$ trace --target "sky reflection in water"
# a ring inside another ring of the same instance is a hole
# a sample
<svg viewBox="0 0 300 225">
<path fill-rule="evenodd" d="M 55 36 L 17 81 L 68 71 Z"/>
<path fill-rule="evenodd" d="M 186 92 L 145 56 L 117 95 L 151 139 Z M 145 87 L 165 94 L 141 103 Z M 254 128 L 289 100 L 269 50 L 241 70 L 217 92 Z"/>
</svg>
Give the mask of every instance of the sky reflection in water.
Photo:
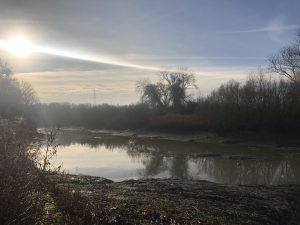
<svg viewBox="0 0 300 225">
<path fill-rule="evenodd" d="M 69 173 L 91 175 L 104 177 L 117 181 L 147 177 L 190 179 L 207 180 L 220 183 L 233 184 L 275 184 L 300 183 L 300 156 L 299 151 L 291 150 L 284 154 L 278 149 L 259 148 L 236 145 L 208 144 L 193 143 L 157 140 L 151 140 L 139 139 L 135 140 L 125 137 L 115 137 L 98 134 L 90 134 L 71 131 L 60 133 L 57 141 L 60 145 L 55 163 L 57 165 L 62 163 L 65 171 Z"/>
</svg>

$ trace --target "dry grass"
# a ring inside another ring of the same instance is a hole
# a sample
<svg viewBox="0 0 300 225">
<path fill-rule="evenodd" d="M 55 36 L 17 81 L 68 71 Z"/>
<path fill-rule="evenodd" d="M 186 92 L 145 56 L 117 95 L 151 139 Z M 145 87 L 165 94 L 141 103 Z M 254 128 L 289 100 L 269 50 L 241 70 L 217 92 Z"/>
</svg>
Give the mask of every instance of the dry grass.
<svg viewBox="0 0 300 225">
<path fill-rule="evenodd" d="M 0 224 L 37 224 L 43 213 L 44 200 L 43 197 L 45 191 L 40 179 L 40 174 L 34 164 L 35 154 L 32 150 L 33 148 L 31 144 L 32 137 L 32 133 L 17 122 L 10 122 L 6 120 L 1 120 L 0 125 L 0 210 Z"/>
</svg>

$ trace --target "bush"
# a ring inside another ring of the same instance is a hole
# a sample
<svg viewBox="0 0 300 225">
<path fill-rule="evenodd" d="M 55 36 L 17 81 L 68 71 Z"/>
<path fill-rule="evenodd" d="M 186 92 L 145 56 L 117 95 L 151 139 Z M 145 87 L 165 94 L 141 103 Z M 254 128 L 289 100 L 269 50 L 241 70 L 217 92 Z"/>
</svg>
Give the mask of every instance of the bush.
<svg viewBox="0 0 300 225">
<path fill-rule="evenodd" d="M 0 123 L 0 224 L 35 224 L 41 217 L 44 206 L 43 200 L 41 198 L 43 188 L 39 178 L 39 173 L 34 165 L 35 155 L 32 147 L 31 149 L 31 133 L 16 122 L 10 122 L 7 120 L 1 120 Z"/>
</svg>

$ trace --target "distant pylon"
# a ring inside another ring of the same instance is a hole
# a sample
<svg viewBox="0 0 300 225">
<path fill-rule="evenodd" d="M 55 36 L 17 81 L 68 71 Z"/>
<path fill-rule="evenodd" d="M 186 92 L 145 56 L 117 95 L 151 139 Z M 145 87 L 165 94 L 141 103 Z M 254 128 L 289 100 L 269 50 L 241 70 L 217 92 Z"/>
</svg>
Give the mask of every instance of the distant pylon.
<svg viewBox="0 0 300 225">
<path fill-rule="evenodd" d="M 93 101 L 95 107 L 97 103 L 97 101 L 96 90 L 94 88 L 93 93 Z"/>
</svg>

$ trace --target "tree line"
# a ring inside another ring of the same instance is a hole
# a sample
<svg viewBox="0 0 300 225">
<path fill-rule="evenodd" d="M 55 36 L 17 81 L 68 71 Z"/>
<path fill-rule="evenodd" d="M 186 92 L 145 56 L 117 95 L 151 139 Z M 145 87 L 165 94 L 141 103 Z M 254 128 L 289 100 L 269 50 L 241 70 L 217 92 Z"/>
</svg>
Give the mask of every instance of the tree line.
<svg viewBox="0 0 300 225">
<path fill-rule="evenodd" d="M 178 132 L 193 131 L 237 132 L 242 131 L 251 132 L 262 131 L 280 133 L 298 133 L 300 126 L 300 30 L 294 43 L 283 48 L 276 54 L 269 59 L 269 67 L 264 69 L 259 68 L 256 72 L 249 76 L 245 82 L 239 82 L 231 80 L 214 90 L 206 96 L 195 99 L 187 93 L 189 89 L 197 87 L 194 73 L 185 68 L 164 71 L 160 72 L 158 82 L 154 83 L 144 79 L 137 82 L 137 90 L 141 97 L 141 101 L 135 105 L 115 106 L 105 104 L 95 106 L 87 104 L 76 105 L 68 103 L 53 103 L 41 105 L 42 125 L 77 126 L 98 129 L 139 129 L 162 130 Z"/>
<path fill-rule="evenodd" d="M 189 89 L 197 87 L 194 73 L 185 68 L 166 70 L 159 73 L 159 79 L 155 84 L 145 79 L 137 82 L 137 91 L 141 97 L 141 101 L 136 104 L 119 106 L 105 104 L 101 105 L 58 103 L 40 104 L 32 87 L 28 84 L 14 79 L 11 70 L 7 65 L 1 62 L 0 67 L 0 118 L 6 118 L 21 117 L 32 123 L 36 123 L 40 126 L 54 126 L 83 127 L 95 129 L 137 129 L 164 130 L 177 132 L 196 131 L 207 131 L 230 132 L 248 131 L 252 132 L 261 131 L 284 133 L 289 132 L 293 133 L 299 132 L 300 124 L 300 30 L 294 43 L 283 48 L 269 60 L 269 67 L 264 69 L 260 68 L 253 74 L 249 76 L 245 82 L 229 81 L 207 95 L 196 99 L 189 95 Z"/>
<path fill-rule="evenodd" d="M 300 90 L 297 85 L 287 80 L 282 79 L 276 80 L 265 76 L 261 70 L 257 74 L 249 77 L 244 84 L 232 80 L 222 85 L 216 90 L 211 93 L 208 97 L 198 99 L 197 113 L 206 126 L 217 130 L 226 131 L 250 131 L 287 132 L 298 132 L 300 125 Z"/>
<path fill-rule="evenodd" d="M 171 100 L 165 101 L 169 104 L 159 104 L 166 99 L 164 95 L 154 95 L 156 91 L 147 95 L 149 90 L 144 91 L 142 97 L 146 99 L 140 103 L 134 105 L 114 106 L 106 104 L 94 106 L 87 104 L 53 103 L 41 105 L 41 115 L 40 125 L 52 126 L 57 125 L 71 127 L 84 127 L 94 129 L 143 129 L 167 131 L 181 132 L 194 131 L 206 131 L 229 132 L 248 131 L 253 132 L 258 131 L 279 132 L 277 133 L 290 132 L 298 132 L 300 127 L 300 88 L 295 84 L 285 79 L 275 79 L 264 74 L 263 71 L 258 71 L 256 75 L 252 75 L 243 83 L 232 80 L 222 85 L 205 97 L 200 97 L 194 100 L 185 98 L 181 98 L 180 104 L 173 104 Z"/>
</svg>

